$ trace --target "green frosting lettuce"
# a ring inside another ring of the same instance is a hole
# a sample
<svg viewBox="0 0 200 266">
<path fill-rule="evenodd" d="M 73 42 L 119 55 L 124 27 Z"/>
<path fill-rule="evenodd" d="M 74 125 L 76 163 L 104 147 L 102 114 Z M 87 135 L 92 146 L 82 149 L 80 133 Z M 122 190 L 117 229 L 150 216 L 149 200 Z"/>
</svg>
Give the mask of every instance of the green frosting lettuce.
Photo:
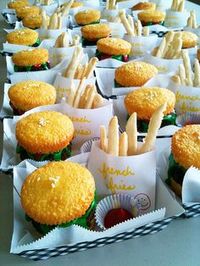
<svg viewBox="0 0 200 266">
<path fill-rule="evenodd" d="M 102 60 L 108 58 L 112 58 L 120 61 L 127 62 L 129 58 L 129 56 L 127 55 L 109 55 L 102 53 L 97 49 L 96 50 L 95 56 L 100 60 Z"/>
<path fill-rule="evenodd" d="M 41 40 L 38 38 L 36 42 L 31 46 L 33 47 L 37 47 L 41 44 Z"/>
<path fill-rule="evenodd" d="M 146 23 L 142 22 L 143 25 L 147 26 L 151 26 L 156 24 L 164 26 L 162 25 L 164 25 L 164 21 L 163 21 L 159 23 L 147 22 Z"/>
<path fill-rule="evenodd" d="M 169 125 L 176 125 L 176 117 L 177 117 L 176 113 L 171 113 L 169 114 L 164 116 L 162 121 L 161 126 L 162 127 Z M 145 120 L 142 120 L 138 119 L 137 122 L 137 127 L 139 132 L 146 133 L 148 131 L 148 127 L 149 121 Z M 130 116 L 128 114 L 127 119 L 127 121 Z"/>
<path fill-rule="evenodd" d="M 14 65 L 14 71 L 16 72 L 20 72 L 35 71 L 46 70 L 50 69 L 50 65 L 49 62 L 45 62 L 37 65 L 27 66 L 20 66 Z"/>
<path fill-rule="evenodd" d="M 96 207 L 97 203 L 97 199 L 96 194 L 95 192 L 95 196 L 89 208 L 86 212 L 82 217 L 78 218 L 66 223 L 63 223 L 57 226 L 48 225 L 44 224 L 39 224 L 41 223 L 36 222 L 31 218 L 29 216 L 25 215 L 25 219 L 30 222 L 32 222 L 33 226 L 35 227 L 38 232 L 44 235 L 51 231 L 53 229 L 57 227 L 65 228 L 70 226 L 73 225 L 78 225 L 88 229 L 89 227 L 89 221 L 88 221 L 91 214 Z"/>
<path fill-rule="evenodd" d="M 26 151 L 23 147 L 18 144 L 16 150 L 17 153 L 20 154 L 21 158 L 23 159 L 27 159 L 27 158 L 38 161 L 43 161 L 48 160 L 53 161 L 51 160 L 58 161 L 59 161 L 63 159 L 63 158 L 65 159 L 69 157 L 71 157 L 72 154 L 71 149 L 72 145 L 71 142 L 68 146 L 61 150 L 57 152 L 48 154 L 33 154 Z"/>
<path fill-rule="evenodd" d="M 87 25 L 95 24 L 99 24 L 100 22 L 100 18 L 99 20 L 92 22 L 88 24 Z M 77 24 L 80 26 L 84 26 L 87 24 Z"/>
<path fill-rule="evenodd" d="M 172 179 L 178 183 L 178 184 L 182 185 L 183 179 L 185 174 L 187 170 L 188 169 L 186 169 L 175 161 L 173 154 L 170 154 L 169 159 L 169 160 L 168 177 L 166 181 L 167 184 L 170 185 Z"/>
</svg>

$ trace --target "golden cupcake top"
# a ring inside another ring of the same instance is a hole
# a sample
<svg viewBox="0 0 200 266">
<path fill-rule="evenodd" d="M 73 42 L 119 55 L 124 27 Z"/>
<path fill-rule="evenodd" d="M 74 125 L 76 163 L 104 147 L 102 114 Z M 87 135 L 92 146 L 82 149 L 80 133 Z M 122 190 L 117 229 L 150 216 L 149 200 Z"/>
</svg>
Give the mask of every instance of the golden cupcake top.
<svg viewBox="0 0 200 266">
<path fill-rule="evenodd" d="M 139 62 L 134 61 L 124 64 L 116 69 L 115 72 L 115 79 L 118 84 L 122 86 L 129 87 L 133 86 L 135 87 L 139 86 L 143 86 L 148 80 L 155 76 L 158 72 L 157 68 L 154 66 L 148 63 L 144 62 Z"/>
<path fill-rule="evenodd" d="M 198 41 L 198 36 L 195 34 L 191 32 L 186 31 L 182 31 L 181 33 L 182 37 L 183 45 L 182 43 L 182 48 L 191 48 L 196 46 Z"/>
<path fill-rule="evenodd" d="M 32 45 L 36 42 L 39 36 L 37 32 L 31 29 L 25 28 L 23 29 L 21 29 L 15 30 L 7 34 L 6 39 L 8 43 L 22 45 L 28 45 L 26 46 Z"/>
<path fill-rule="evenodd" d="M 32 15 L 34 14 L 36 15 L 37 13 L 37 16 L 40 12 L 40 8 L 37 6 L 22 6 L 24 7 L 20 7 L 16 9 L 17 17 L 21 18 L 22 19 L 26 16 L 32 14 Z"/>
<path fill-rule="evenodd" d="M 111 32 L 111 31 L 110 27 L 106 24 L 102 24 L 98 23 L 100 24 L 92 24 L 83 26 L 81 29 L 82 36 L 87 39 L 90 40 L 98 39 L 108 37 Z"/>
<path fill-rule="evenodd" d="M 15 65 L 20 66 L 30 66 L 44 63 L 48 61 L 48 56 L 49 58 L 48 51 L 49 50 L 42 48 L 35 48 L 37 49 L 26 50 L 20 51 L 16 53 L 12 56 L 12 60 Z"/>
<path fill-rule="evenodd" d="M 172 140 L 172 144 L 171 149 L 172 147 L 172 153 L 176 162 L 182 166 L 187 169 L 188 168 L 192 166 L 196 167 L 196 168 L 200 169 L 200 125 L 187 125 L 179 130 L 173 135 Z"/>
<path fill-rule="evenodd" d="M 22 7 L 30 5 L 28 3 L 28 1 L 12 1 L 7 4 L 8 6 L 8 8 L 13 9 L 21 8 Z"/>
<path fill-rule="evenodd" d="M 97 41 L 97 49 L 102 53 L 104 53 L 110 55 L 127 55 L 130 53 L 131 49 L 131 44 L 128 42 L 122 39 L 118 38 L 103 38 Z"/>
<path fill-rule="evenodd" d="M 51 85 L 47 83 L 39 81 L 27 80 L 29 81 L 25 81 L 19 82 L 11 86 L 8 91 L 8 95 L 12 104 L 15 108 L 23 111 L 27 111 L 38 106 L 55 104 L 56 99 L 56 89 Z"/>
<path fill-rule="evenodd" d="M 35 153 L 45 154 L 52 153 L 59 151 L 68 145 L 71 141 L 73 137 L 74 133 L 74 127 L 72 122 L 68 116 L 56 111 L 42 111 L 40 112 L 33 113 L 19 120 L 16 125 L 16 138 L 20 146 L 21 146 L 27 151 L 34 154 Z"/>
<path fill-rule="evenodd" d="M 156 8 L 156 4 L 151 2 L 141 2 L 135 5 L 130 9 L 134 10 L 155 10 Z"/>
<path fill-rule="evenodd" d="M 163 21 L 165 18 L 165 13 L 161 11 L 157 10 L 145 10 L 147 11 L 143 11 L 138 14 L 138 19 L 144 22 L 152 22 L 154 23 Z"/>
<path fill-rule="evenodd" d="M 158 87 L 142 87 L 140 88 L 135 90 L 131 92 L 125 97 L 124 102 L 127 110 L 130 115 L 135 112 L 137 113 L 139 119 L 144 120 L 150 120 L 150 119 L 157 108 L 166 102 L 167 104 L 164 114 L 166 115 L 171 113 L 174 111 L 175 101 L 175 94 L 171 91 L 167 89 Z"/>
<path fill-rule="evenodd" d="M 41 27 L 42 23 L 42 18 L 41 14 L 33 14 L 31 15 L 25 16 L 22 21 L 24 27 L 27 27 L 32 29 L 36 29 Z"/>
<path fill-rule="evenodd" d="M 89 9 L 87 10 L 82 11 L 78 12 L 75 16 L 75 19 L 77 23 L 77 24 L 81 25 L 85 25 L 99 21 L 101 16 L 101 12 L 98 10 Z"/>
<path fill-rule="evenodd" d="M 21 190 L 21 204 L 26 214 L 37 222 L 43 224 L 52 225 L 56 225 L 71 221 L 84 215 L 89 208 L 94 198 L 95 186 L 94 178 L 87 168 L 76 163 L 65 161 L 60 162 L 52 162 L 36 170 L 28 176 L 25 180 Z"/>
</svg>

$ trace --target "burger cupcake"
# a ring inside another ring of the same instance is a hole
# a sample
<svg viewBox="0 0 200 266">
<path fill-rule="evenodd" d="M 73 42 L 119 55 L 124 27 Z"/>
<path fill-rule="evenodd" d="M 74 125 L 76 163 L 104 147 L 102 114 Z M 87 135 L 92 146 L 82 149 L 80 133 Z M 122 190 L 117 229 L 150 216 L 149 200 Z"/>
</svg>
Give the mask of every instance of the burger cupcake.
<svg viewBox="0 0 200 266">
<path fill-rule="evenodd" d="M 78 2 L 74 1 L 71 6 L 71 8 L 83 7 L 81 6 L 85 5 L 81 2 Z"/>
<path fill-rule="evenodd" d="M 67 227 L 73 224 L 79 225 L 88 228 L 92 214 L 96 205 L 95 194 L 95 182 L 91 173 L 83 166 L 76 163 L 66 161 L 64 162 L 51 162 L 36 170 L 26 177 L 21 190 L 21 204 L 26 214 L 27 221 L 32 221 L 33 226 L 42 234 L 45 234 L 56 227 Z"/>
<path fill-rule="evenodd" d="M 10 100 L 10 104 L 13 110 L 15 116 L 16 115 L 20 115 L 29 110 L 39 106 L 48 105 L 54 104 L 56 100 L 56 89 L 51 85 L 45 82 L 28 80 L 29 81 L 23 81 L 15 84 L 10 87 L 8 91 L 8 95 Z"/>
<path fill-rule="evenodd" d="M 150 79 L 155 76 L 158 72 L 157 68 L 149 63 L 132 61 L 128 63 L 124 64 L 116 69 L 115 72 L 115 83 L 116 87 L 135 87 L 142 86 Z"/>
<path fill-rule="evenodd" d="M 171 154 L 169 159 L 169 163 L 168 176 L 167 182 L 176 194 L 181 197 L 182 191 L 182 185 L 184 176 L 188 168 L 192 166 L 200 169 L 200 125 L 187 125 L 179 130 L 173 135 L 172 139 L 171 150 Z"/>
<path fill-rule="evenodd" d="M 116 60 L 127 62 L 128 60 L 131 49 L 131 44 L 128 42 L 122 39 L 118 38 L 103 38 L 97 41 L 97 46 L 96 57 L 100 60 L 111 58 L 118 59 Z"/>
<path fill-rule="evenodd" d="M 153 114 L 159 106 L 160 106 L 166 102 L 167 104 L 162 123 L 161 127 L 168 125 L 175 125 L 176 120 L 176 116 L 174 112 L 175 100 L 175 94 L 169 90 L 164 88 L 154 87 L 149 88 L 145 87 L 141 87 L 141 88 L 135 90 L 131 92 L 125 97 L 124 102 L 124 103 L 129 115 L 130 115 L 135 112 L 137 113 L 138 121 L 137 126 L 139 131 L 142 132 L 147 132 L 149 122 Z"/>
<path fill-rule="evenodd" d="M 96 10 L 88 9 L 90 10 L 86 10 L 78 12 L 75 16 L 76 23 L 81 26 L 91 24 L 95 24 L 100 22 L 101 12 L 97 10 Z"/>
<path fill-rule="evenodd" d="M 43 48 L 36 48 L 38 49 L 28 50 L 24 50 L 16 53 L 12 56 L 12 60 L 14 64 L 14 68 L 15 72 L 22 72 L 33 71 L 46 70 L 50 68 L 48 50 L 47 50 Z"/>
<path fill-rule="evenodd" d="M 72 122 L 69 117 L 61 113 L 53 111 L 43 111 L 41 112 L 33 113 L 19 120 L 16 125 L 16 138 L 18 143 L 17 148 L 17 153 L 19 153 L 22 160 L 29 158 L 37 161 L 52 160 L 58 161 L 59 160 L 64 160 L 71 155 L 71 142 L 73 138 L 74 134 L 74 127 Z"/>
<path fill-rule="evenodd" d="M 146 10 L 148 11 L 143 11 L 138 14 L 138 18 L 141 22 L 143 26 L 147 26 L 156 24 L 160 24 L 163 25 L 164 23 L 165 17 L 165 13 L 161 11 L 155 10 Z"/>
<path fill-rule="evenodd" d="M 131 8 L 133 10 L 131 11 L 142 10 L 155 10 L 156 8 L 156 4 L 151 2 L 142 2 L 138 3 Z"/>
<path fill-rule="evenodd" d="M 40 13 L 40 8 L 37 6 L 25 6 L 17 8 L 16 9 L 17 17 L 18 19 L 22 19 L 26 16 L 31 14 L 32 15 L 39 15 Z"/>
<path fill-rule="evenodd" d="M 39 46 L 40 42 L 39 36 L 37 32 L 33 30 L 25 28 L 23 29 L 21 29 L 15 30 L 7 34 L 6 39 L 7 42 L 12 44 L 21 45 L 25 45 L 35 47 Z"/>
<path fill-rule="evenodd" d="M 39 14 L 33 14 L 31 15 L 25 16 L 22 21 L 24 27 L 26 27 L 32 29 L 37 29 L 41 27 L 42 23 L 42 16 Z"/>
<path fill-rule="evenodd" d="M 96 45 L 96 43 L 99 39 L 109 37 L 110 33 L 111 35 L 111 30 L 109 26 L 106 24 L 93 24 L 91 25 L 87 25 L 82 27 L 81 29 L 82 37 L 82 41 L 83 45 Z"/>
</svg>

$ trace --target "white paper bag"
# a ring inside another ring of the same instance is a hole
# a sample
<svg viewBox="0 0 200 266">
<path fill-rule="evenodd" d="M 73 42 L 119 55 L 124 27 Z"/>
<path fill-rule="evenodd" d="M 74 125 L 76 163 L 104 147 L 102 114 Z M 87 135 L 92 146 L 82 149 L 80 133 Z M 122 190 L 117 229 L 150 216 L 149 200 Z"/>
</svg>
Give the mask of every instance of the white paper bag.
<svg viewBox="0 0 200 266">
<path fill-rule="evenodd" d="M 99 142 L 94 142 L 92 146 L 91 152 L 89 156 L 88 164 L 88 168 L 94 176 L 98 194 L 104 196 L 110 194 L 119 193 L 123 193 L 132 195 L 136 201 L 139 206 L 140 213 L 146 213 L 155 209 L 155 199 L 156 177 L 156 163 L 155 150 L 144 154 L 131 156 L 113 156 L 106 153 L 99 148 Z"/>
<path fill-rule="evenodd" d="M 182 12 L 176 11 L 174 11 L 170 9 L 166 11 L 165 23 L 164 23 L 166 27 L 185 27 L 187 24 L 187 20 L 189 16 L 189 12 L 187 11 Z"/>
<path fill-rule="evenodd" d="M 109 22 L 120 22 L 120 19 L 118 15 L 119 11 L 118 9 L 111 9 L 113 10 L 104 9 L 101 14 L 101 18 L 107 20 Z"/>
<path fill-rule="evenodd" d="M 200 112 L 200 87 L 186 86 L 180 85 L 176 85 L 175 83 L 174 90 L 175 88 L 176 102 L 175 108 L 177 115 L 179 115 L 188 112 Z M 172 81 L 171 84 L 174 84 Z"/>
<path fill-rule="evenodd" d="M 81 81 L 77 79 L 73 79 L 67 78 L 62 76 L 61 73 L 58 73 L 56 76 L 54 83 L 55 84 L 53 84 L 56 89 L 56 92 L 57 100 L 55 101 L 59 102 L 63 99 L 61 98 L 68 96 L 71 87 L 73 82 L 74 89 L 75 88 L 77 89 L 80 82 Z M 85 85 L 87 85 L 91 84 L 95 85 L 96 81 L 96 78 L 92 77 L 90 78 L 85 80 Z"/>
<path fill-rule="evenodd" d="M 158 37 L 156 34 L 147 36 L 133 36 L 126 34 L 124 36 L 124 40 L 125 40 L 132 44 L 132 48 L 130 56 L 136 57 L 140 56 L 144 56 L 147 52 L 149 52 L 155 47 L 157 43 Z"/>
</svg>

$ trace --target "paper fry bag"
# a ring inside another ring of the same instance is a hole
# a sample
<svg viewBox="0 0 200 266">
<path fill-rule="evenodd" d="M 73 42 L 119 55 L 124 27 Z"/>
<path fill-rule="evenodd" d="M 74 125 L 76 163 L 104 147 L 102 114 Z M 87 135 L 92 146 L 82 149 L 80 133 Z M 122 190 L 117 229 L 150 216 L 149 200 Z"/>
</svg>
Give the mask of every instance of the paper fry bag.
<svg viewBox="0 0 200 266">
<path fill-rule="evenodd" d="M 104 196 L 109 194 L 120 193 L 129 194 L 133 196 L 136 201 L 140 211 L 140 213 L 147 213 L 155 208 L 155 199 L 156 177 L 156 158 L 155 151 L 153 151 L 143 154 L 131 156 L 120 156 L 120 157 L 109 155 L 99 148 L 99 142 L 93 142 L 92 149 L 90 155 L 89 154 L 88 168 L 94 176 L 98 195 Z"/>
<path fill-rule="evenodd" d="M 79 79 L 75 79 L 67 78 L 62 76 L 61 73 L 58 73 L 56 76 L 54 83 L 55 84 L 53 84 L 56 89 L 57 102 L 61 102 L 62 98 L 68 96 L 71 87 L 73 82 L 73 86 L 77 89 L 78 85 L 79 85 L 80 81 Z M 90 78 L 85 80 L 85 84 L 86 86 L 90 84 L 94 84 L 94 86 L 96 82 L 96 78 L 92 77 Z"/>
<path fill-rule="evenodd" d="M 200 88 L 198 87 L 197 87 L 178 85 L 173 86 L 175 87 L 176 103 L 175 108 L 177 115 L 179 115 L 188 112 L 200 112 Z"/>
<path fill-rule="evenodd" d="M 100 131 L 99 129 L 100 125 L 104 125 L 108 126 L 109 122 L 113 115 L 113 106 L 112 101 L 105 100 L 105 104 L 101 107 L 93 109 L 85 109 L 75 108 L 67 104 L 64 105 L 64 111 L 71 119 L 74 125 L 75 131 L 75 137 L 73 141 L 73 145 L 77 146 L 79 149 L 83 143 L 88 140 L 95 137 L 99 137 L 100 135 Z"/>
<path fill-rule="evenodd" d="M 166 11 L 165 24 L 166 27 L 185 27 L 187 24 L 187 20 L 189 16 L 189 12 L 187 11 L 182 12 L 170 10 L 170 9 Z"/>
<path fill-rule="evenodd" d="M 175 72 L 177 71 L 179 66 L 182 62 L 182 59 L 166 59 L 153 56 L 150 54 L 146 54 L 144 58 L 144 61 L 149 63 L 153 65 L 158 68 L 159 73 L 164 73 Z"/>
<path fill-rule="evenodd" d="M 158 38 L 158 37 L 156 34 L 147 36 L 133 36 L 125 34 L 124 36 L 124 40 L 128 41 L 132 46 L 132 48 L 130 56 L 136 57 L 140 56 L 144 56 L 149 50 L 149 52 L 156 46 Z"/>
</svg>

